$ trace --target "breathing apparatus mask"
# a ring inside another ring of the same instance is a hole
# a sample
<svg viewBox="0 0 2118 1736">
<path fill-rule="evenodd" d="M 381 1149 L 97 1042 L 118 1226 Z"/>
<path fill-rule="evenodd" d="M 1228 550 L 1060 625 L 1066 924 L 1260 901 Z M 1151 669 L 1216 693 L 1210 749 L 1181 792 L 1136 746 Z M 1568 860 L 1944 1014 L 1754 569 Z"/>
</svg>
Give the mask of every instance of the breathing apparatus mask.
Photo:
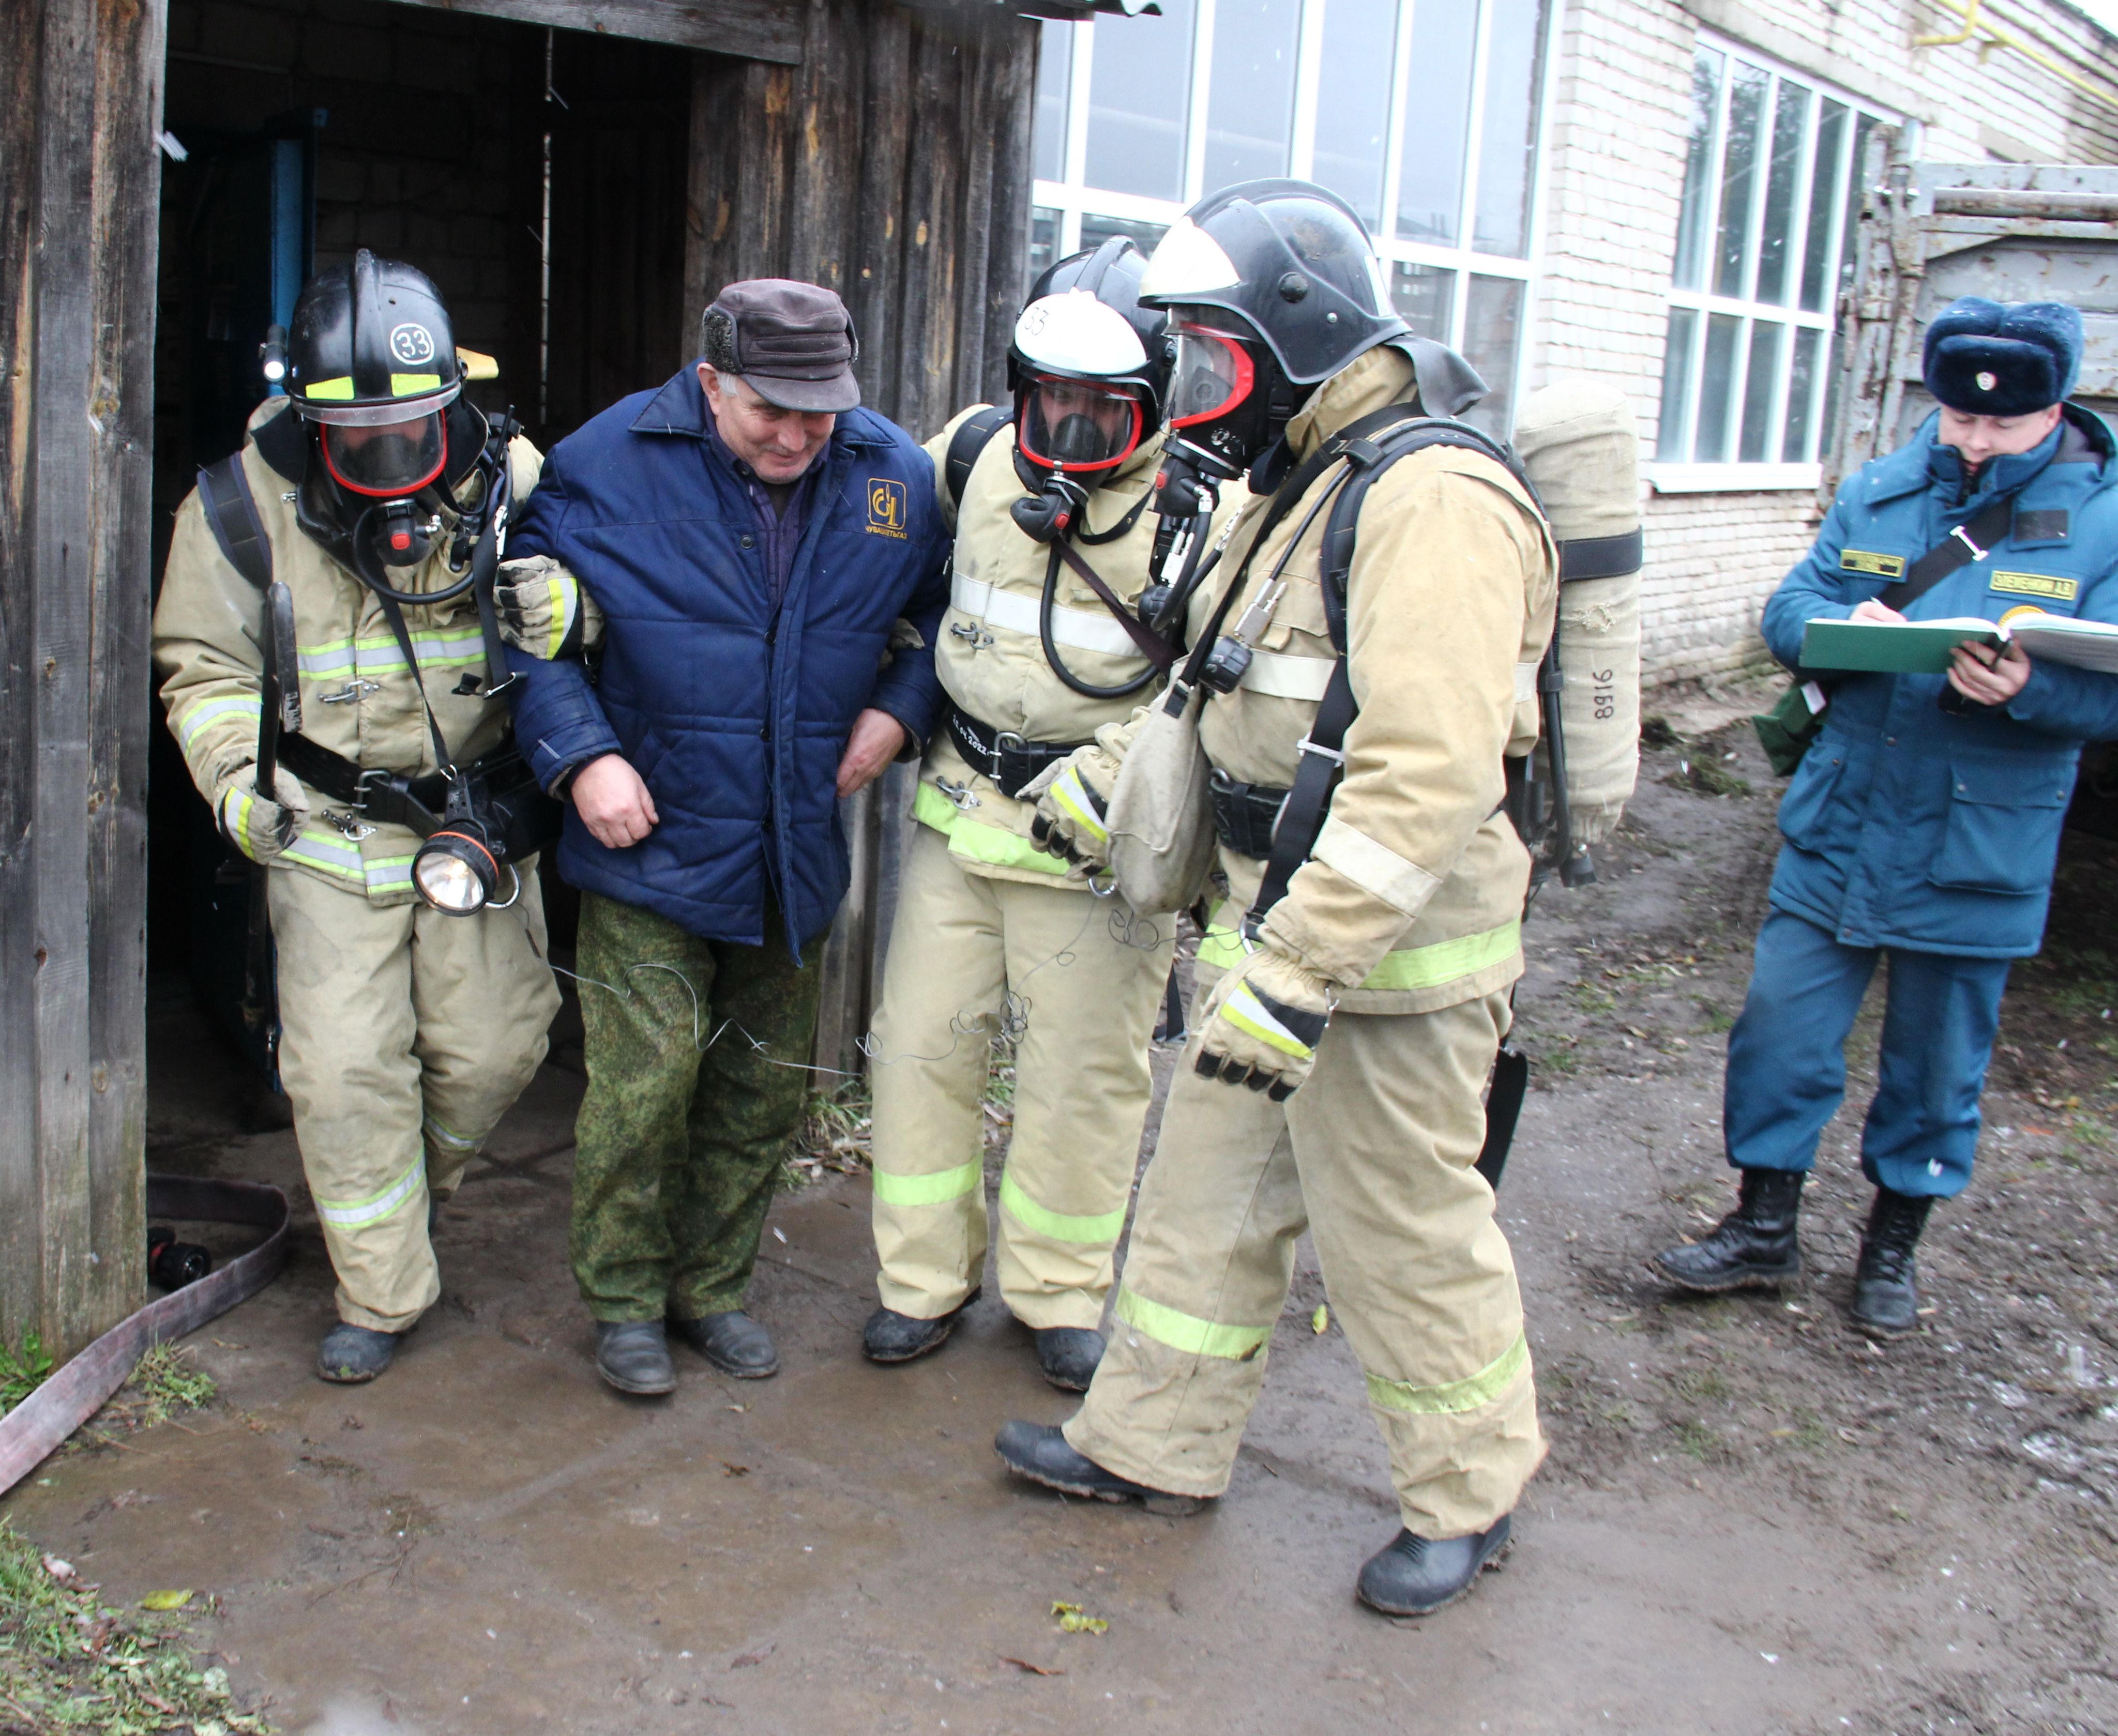
<svg viewBox="0 0 2118 1736">
<path fill-rule="evenodd" d="M 1010 351 L 1010 374 L 1015 397 L 1015 467 L 1029 495 L 1010 506 L 1010 518 L 1024 533 L 1039 542 L 1057 543 L 1075 529 L 1089 493 L 1129 460 L 1159 413 L 1158 380 L 1145 346 L 1126 313 L 1098 294 L 1109 272 L 1082 270 L 1072 287 L 1033 297 L 1018 320 Z M 1088 262 L 1117 251 L 1109 243 Z"/>
</svg>

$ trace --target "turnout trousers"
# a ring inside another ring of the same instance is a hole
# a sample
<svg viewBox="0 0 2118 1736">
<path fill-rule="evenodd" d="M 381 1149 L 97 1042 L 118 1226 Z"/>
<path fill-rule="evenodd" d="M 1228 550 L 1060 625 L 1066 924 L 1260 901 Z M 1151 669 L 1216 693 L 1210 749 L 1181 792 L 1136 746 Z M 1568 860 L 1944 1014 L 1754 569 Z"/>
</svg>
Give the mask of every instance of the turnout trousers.
<svg viewBox="0 0 2118 1736">
<path fill-rule="evenodd" d="M 914 1318 L 934 1318 L 957 1307 L 982 1278 L 989 1235 L 983 1175 L 984 1109 L 992 1033 L 1006 1007 L 1018 1023 L 1013 1133 L 998 1191 L 998 1276 L 1006 1306 L 1031 1328 L 1098 1327 L 1113 1277 L 1114 1249 L 1124 1226 L 1151 1089 L 1149 1048 L 1173 950 L 1175 919 L 1135 919 L 1122 903 L 1074 888 L 1036 885 L 969 872 L 951 856 L 946 836 L 923 824 L 913 828 L 873 1036 L 873 1218 L 882 1304 Z"/>
<path fill-rule="evenodd" d="M 404 1332 L 439 1297 L 438 1272 L 428 1234 L 428 1201 L 452 1194 L 471 1158 L 536 1073 L 561 997 L 548 962 L 541 898 L 533 861 L 521 866 L 522 895 L 514 907 L 466 916 L 446 915 L 419 902 L 382 906 L 305 873 L 275 869 L 266 878 L 276 956 L 281 1081 L 292 1104 L 304 1172 L 336 1277 L 340 1319 L 378 1331 Z"/>
<path fill-rule="evenodd" d="M 569 1255 L 579 1289 L 594 1319 L 610 1323 L 701 1316 L 741 1308 L 780 1168 L 801 1124 L 807 1093 L 821 969 L 801 964 L 779 941 L 779 912 L 768 907 L 761 946 L 702 940 L 652 912 L 585 892 L 578 942 L 587 1087 L 578 1118 Z"/>
<path fill-rule="evenodd" d="M 1806 1171 L 1813 1166 L 1820 1133 L 1839 1110 L 1847 1085 L 1844 1048 L 1883 949 L 1843 945 L 1825 930 L 1787 912 L 1773 911 L 1760 930 L 1745 1007 L 1730 1036 L 1724 1092 L 1724 1138 L 1728 1160 L 1735 1166 Z M 1867 1180 L 1902 1194 L 1952 1198 L 1969 1182 L 1981 1124 L 1979 1103 L 2011 960 L 1890 949 L 1887 1000 L 1880 1046 L 1880 1083 L 1863 1126 L 1861 1162 Z"/>
<path fill-rule="evenodd" d="M 1298 1235 L 1311 1229 L 1336 1318 L 1363 1368 L 1371 1406 L 1386 1443 L 1404 1526 L 1431 1541 L 1482 1531 L 1512 1508 L 1544 1452 L 1512 1253 L 1494 1217 L 1494 1194 L 1473 1167 L 1484 1139 L 1481 1094 L 1510 1015 L 1501 990 L 1431 1013 L 1393 1015 L 1339 1013 L 1325 1031 L 1311 1077 L 1287 1103 L 1195 1074 L 1196 1037 L 1179 1063 L 1140 1197 L 1114 1311 L 1117 1326 L 1083 1406 L 1063 1431 L 1075 1450 L 1118 1475 L 1169 1493 L 1214 1498 L 1227 1489 L 1245 1424 L 1265 1379 L 1269 1341 L 1286 1301 Z"/>
</svg>

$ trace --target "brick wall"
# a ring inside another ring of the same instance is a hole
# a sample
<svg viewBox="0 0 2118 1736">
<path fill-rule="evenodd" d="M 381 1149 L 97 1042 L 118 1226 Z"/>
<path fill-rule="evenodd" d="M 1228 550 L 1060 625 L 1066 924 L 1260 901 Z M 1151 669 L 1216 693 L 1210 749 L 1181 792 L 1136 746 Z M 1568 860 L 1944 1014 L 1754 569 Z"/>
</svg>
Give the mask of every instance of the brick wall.
<svg viewBox="0 0 2118 1736">
<path fill-rule="evenodd" d="M 1704 26 L 1917 121 L 1917 155 L 1926 160 L 2118 162 L 2118 108 L 2097 102 L 2018 52 L 1973 44 L 1916 48 L 1914 38 L 1959 30 L 1962 14 L 1928 0 L 1566 0 L 1547 145 L 1544 252 L 1533 326 L 1530 385 L 1581 373 L 1611 378 L 1631 396 L 1650 452 L 1658 414 L 1667 302 L 1690 117 L 1690 69 L 1697 33 Z M 1810 540 L 1821 513 L 1812 492 L 1800 490 L 1648 495 L 1649 565 L 1644 583 L 1644 666 L 1651 682 L 1716 676 L 1769 662 L 1755 627 L 1762 601 Z M 1985 16 L 2092 80 L 2118 87 L 2118 44 L 2061 0 L 2005 0 Z"/>
</svg>

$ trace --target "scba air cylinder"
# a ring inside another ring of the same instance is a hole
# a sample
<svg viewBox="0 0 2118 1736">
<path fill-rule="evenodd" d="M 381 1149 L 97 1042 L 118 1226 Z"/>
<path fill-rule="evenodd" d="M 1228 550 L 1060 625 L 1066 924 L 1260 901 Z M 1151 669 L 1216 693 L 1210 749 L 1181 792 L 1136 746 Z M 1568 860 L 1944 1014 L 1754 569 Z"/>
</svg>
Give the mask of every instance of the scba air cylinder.
<svg viewBox="0 0 2118 1736">
<path fill-rule="evenodd" d="M 1637 428 L 1630 404 L 1616 386 L 1579 379 L 1558 381 L 1528 396 L 1517 422 L 1513 443 L 1542 501 L 1563 557 L 1556 642 L 1565 684 L 1560 696 L 1568 794 L 1575 843 L 1593 846 L 1616 828 L 1635 785 L 1639 758 L 1640 618 L 1639 535 L 1641 522 Z M 1593 570 L 1605 576 L 1565 579 L 1569 569 Z"/>
</svg>

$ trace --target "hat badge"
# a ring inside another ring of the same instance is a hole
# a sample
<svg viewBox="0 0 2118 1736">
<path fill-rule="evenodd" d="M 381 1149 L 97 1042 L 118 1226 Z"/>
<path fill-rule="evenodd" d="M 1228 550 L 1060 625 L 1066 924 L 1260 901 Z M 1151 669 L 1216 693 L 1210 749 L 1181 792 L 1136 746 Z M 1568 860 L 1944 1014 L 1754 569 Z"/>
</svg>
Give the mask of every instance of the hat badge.
<svg viewBox="0 0 2118 1736">
<path fill-rule="evenodd" d="M 1977 389 L 1983 392 L 1992 392 L 1998 384 L 1996 374 L 1989 371 L 1982 371 L 1976 375 L 1975 382 Z"/>
</svg>

